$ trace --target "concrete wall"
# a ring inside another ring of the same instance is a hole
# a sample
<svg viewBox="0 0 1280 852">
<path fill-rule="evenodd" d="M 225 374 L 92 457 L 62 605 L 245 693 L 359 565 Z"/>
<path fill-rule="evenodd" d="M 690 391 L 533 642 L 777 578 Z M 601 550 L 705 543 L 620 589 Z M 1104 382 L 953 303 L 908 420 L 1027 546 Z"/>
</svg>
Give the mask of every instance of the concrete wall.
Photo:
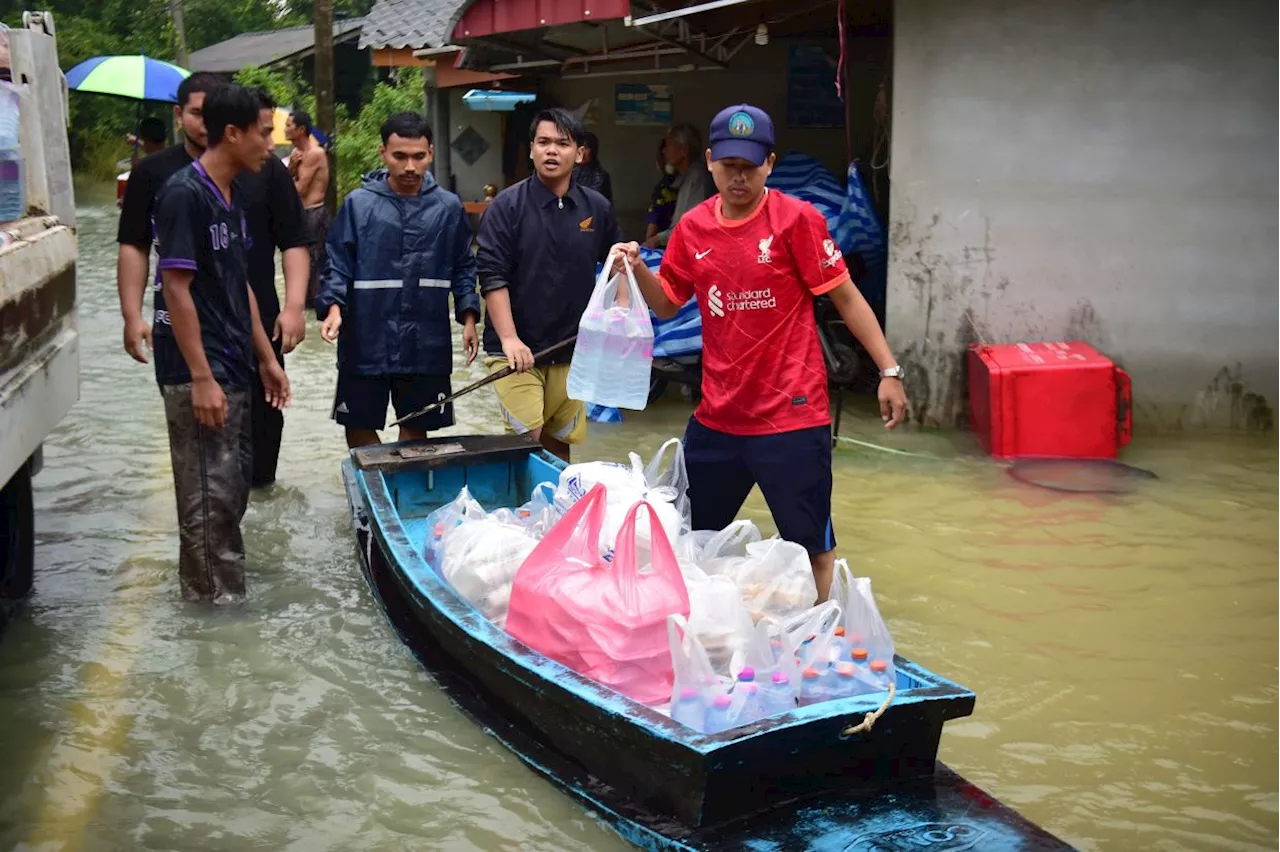
<svg viewBox="0 0 1280 852">
<path fill-rule="evenodd" d="M 639 82 L 672 87 L 673 122 L 692 122 L 706 136 L 711 118 L 727 105 L 748 101 L 768 111 L 775 121 L 779 153 L 794 149 L 804 151 L 824 162 L 837 175 L 844 175 L 847 163 L 844 129 L 792 129 L 786 125 L 786 78 L 788 41 L 776 40 L 766 46 L 746 45 L 735 57 L 728 70 L 718 71 L 557 80 L 548 83 L 548 93 L 568 107 L 576 107 L 591 98 L 596 98 L 595 123 L 587 126 L 600 138 L 601 162 L 610 173 L 613 185 L 615 211 L 625 231 L 632 237 L 643 237 L 644 214 L 654 186 L 660 176 L 654 164 L 658 143 L 666 131 L 660 127 L 621 125 L 615 123 L 615 85 L 621 82 Z M 835 51 L 835 41 L 812 40 L 805 43 L 821 43 Z"/>
<path fill-rule="evenodd" d="M 1277 54 L 1275 5 L 1243 0 L 1206 4 L 1177 0 L 898 0 L 895 19 L 890 263 L 887 325 L 894 348 L 911 369 L 909 390 L 918 422 L 933 426 L 958 424 L 965 406 L 963 351 L 970 340 L 1084 339 L 1113 357 L 1133 375 L 1138 430 L 1203 426 L 1269 427 L 1277 388 Z"/>
</svg>

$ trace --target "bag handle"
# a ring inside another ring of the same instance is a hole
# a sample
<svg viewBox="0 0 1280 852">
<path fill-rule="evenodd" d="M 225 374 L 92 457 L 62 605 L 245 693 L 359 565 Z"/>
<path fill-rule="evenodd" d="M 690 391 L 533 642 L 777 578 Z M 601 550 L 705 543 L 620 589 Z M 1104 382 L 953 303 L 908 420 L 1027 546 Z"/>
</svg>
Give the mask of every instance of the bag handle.
<svg viewBox="0 0 1280 852">
<path fill-rule="evenodd" d="M 648 502 L 642 500 L 633 505 L 629 510 L 615 542 L 614 567 L 620 563 L 632 567 L 629 571 L 614 570 L 613 574 L 620 594 L 632 601 L 640 578 L 636 540 L 636 518 L 641 510 L 647 511 L 649 516 L 650 548 L 652 571 L 645 579 L 652 579 L 663 575 L 679 588 L 682 601 L 682 611 L 687 612 L 689 608 L 688 592 L 673 549 L 656 512 Z"/>
<path fill-rule="evenodd" d="M 668 448 L 673 447 L 677 448 L 676 454 L 672 456 L 671 464 L 674 468 L 679 462 L 680 456 L 681 438 L 674 437 L 667 440 L 659 449 L 655 455 L 644 469 L 646 480 L 657 479 L 666 469 L 664 463 Z"/>
<path fill-rule="evenodd" d="M 590 566 L 599 565 L 599 538 L 605 520 L 607 492 L 603 483 L 597 483 L 588 493 L 574 504 L 538 543 L 517 571 L 516 580 L 521 584 L 533 583 L 571 560 Z M 526 573 L 526 566 L 545 566 L 545 570 L 535 573 Z"/>
<path fill-rule="evenodd" d="M 673 504 L 679 495 L 676 488 L 669 486 L 650 486 L 644 463 L 638 454 L 633 451 L 629 453 L 632 473 L 636 485 L 642 492 L 646 500 L 652 495 L 656 499 Z"/>
</svg>

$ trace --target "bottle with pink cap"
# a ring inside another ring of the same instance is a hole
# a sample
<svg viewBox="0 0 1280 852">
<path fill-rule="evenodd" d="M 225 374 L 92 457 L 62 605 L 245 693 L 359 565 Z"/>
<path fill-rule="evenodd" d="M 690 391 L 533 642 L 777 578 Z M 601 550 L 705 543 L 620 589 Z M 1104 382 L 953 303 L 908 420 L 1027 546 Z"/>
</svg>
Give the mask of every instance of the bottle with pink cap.
<svg viewBox="0 0 1280 852">
<path fill-rule="evenodd" d="M 721 732 L 736 726 L 736 722 L 732 720 L 733 700 L 729 694 L 722 693 L 715 696 L 706 710 L 704 727 L 706 733 L 713 734 Z"/>
<path fill-rule="evenodd" d="M 687 687 L 680 691 L 671 705 L 670 714 L 672 719 L 698 731 L 703 731 L 705 723 L 705 708 L 701 692 L 695 688 Z"/>
<path fill-rule="evenodd" d="M 795 699 L 788 675 L 780 670 L 775 672 L 761 683 L 759 687 L 759 698 L 761 707 L 762 717 L 769 717 L 794 710 L 796 706 Z"/>
<path fill-rule="evenodd" d="M 733 721 L 735 725 L 743 725 L 757 720 L 764 715 L 760 700 L 759 684 L 756 683 L 754 666 L 744 666 L 738 674 L 733 690 Z"/>
</svg>

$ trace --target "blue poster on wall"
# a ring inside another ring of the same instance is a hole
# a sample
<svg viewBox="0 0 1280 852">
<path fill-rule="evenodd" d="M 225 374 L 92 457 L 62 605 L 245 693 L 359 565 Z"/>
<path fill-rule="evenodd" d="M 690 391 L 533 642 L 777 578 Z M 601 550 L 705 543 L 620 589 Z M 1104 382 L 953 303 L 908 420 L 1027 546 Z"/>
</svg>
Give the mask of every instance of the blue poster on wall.
<svg viewBox="0 0 1280 852">
<path fill-rule="evenodd" d="M 656 125 L 663 126 L 672 124 L 672 99 L 670 87 L 666 85 L 652 85 L 628 83 L 619 83 L 615 89 L 615 120 L 617 125 Z"/>
<path fill-rule="evenodd" d="M 789 50 L 787 80 L 787 121 L 791 128 L 830 128 L 843 127 L 845 123 L 845 109 L 836 91 L 838 57 L 830 55 L 822 46 L 807 44 L 792 44 Z"/>
</svg>

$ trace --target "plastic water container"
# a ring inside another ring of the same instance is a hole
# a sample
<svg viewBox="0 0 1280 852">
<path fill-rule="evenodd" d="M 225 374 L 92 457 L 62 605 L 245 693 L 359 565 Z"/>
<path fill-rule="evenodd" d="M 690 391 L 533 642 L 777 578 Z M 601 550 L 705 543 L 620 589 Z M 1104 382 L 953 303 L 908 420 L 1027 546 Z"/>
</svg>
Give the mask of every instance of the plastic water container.
<svg viewBox="0 0 1280 852">
<path fill-rule="evenodd" d="M 876 691 L 887 691 L 890 684 L 890 676 L 888 672 L 888 663 L 884 660 L 878 659 L 874 659 L 869 662 L 868 667 L 870 671 L 873 684 L 877 687 Z"/>
<path fill-rule="evenodd" d="M 20 108 L 19 90 L 10 84 L 0 80 L 0 222 L 14 221 L 23 217 L 26 211 L 24 168 L 19 136 Z"/>
<path fill-rule="evenodd" d="M 575 344 L 567 391 L 571 398 L 604 406 L 640 410 L 646 408 L 650 386 L 653 342 L 653 337 L 637 337 L 631 325 L 629 309 L 614 307 L 584 315 Z"/>
<path fill-rule="evenodd" d="M 859 694 L 868 693 L 878 691 L 875 680 L 869 668 L 869 654 L 866 648 L 856 647 L 850 650 L 850 657 L 854 670 L 854 675 L 857 685 Z"/>
<path fill-rule="evenodd" d="M 835 630 L 829 646 L 829 660 L 834 663 L 846 660 L 849 649 L 849 644 L 846 638 L 846 632 L 844 626 L 837 626 Z"/>
<path fill-rule="evenodd" d="M 763 718 L 791 711 L 796 707 L 789 679 L 786 673 L 781 671 L 775 671 L 771 677 L 759 686 L 759 699 Z"/>
<path fill-rule="evenodd" d="M 733 700 L 728 694 L 715 695 L 710 706 L 706 708 L 704 728 L 706 733 L 713 734 L 727 730 L 734 726 L 731 716 Z"/>
<path fill-rule="evenodd" d="M 832 667 L 835 677 L 835 683 L 832 698 L 843 698 L 855 696 L 861 692 L 856 676 L 854 663 L 842 661 L 837 663 Z"/>
<path fill-rule="evenodd" d="M 705 723 L 705 710 L 701 693 L 695 688 L 684 688 L 671 707 L 670 713 L 672 719 L 698 731 L 703 731 Z"/>
<path fill-rule="evenodd" d="M 815 666 L 806 667 L 802 674 L 802 685 L 800 703 L 804 705 L 820 703 L 836 697 L 840 686 L 835 668 L 829 665 L 820 668 Z"/>
</svg>

